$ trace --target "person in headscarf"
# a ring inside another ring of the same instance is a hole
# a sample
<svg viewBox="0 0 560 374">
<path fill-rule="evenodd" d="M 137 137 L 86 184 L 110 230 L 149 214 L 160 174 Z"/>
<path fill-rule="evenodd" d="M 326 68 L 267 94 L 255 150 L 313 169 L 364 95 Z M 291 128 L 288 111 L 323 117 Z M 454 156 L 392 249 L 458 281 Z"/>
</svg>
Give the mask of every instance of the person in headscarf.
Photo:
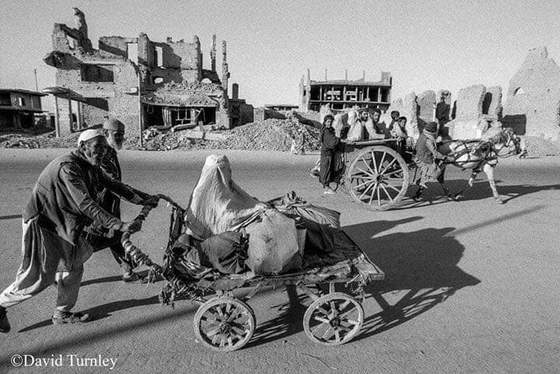
<svg viewBox="0 0 560 374">
<path fill-rule="evenodd" d="M 436 138 L 437 130 L 437 123 L 431 122 L 425 126 L 416 143 L 416 158 L 415 160 L 417 167 L 415 179 L 418 189 L 414 197 L 415 200 L 419 200 L 424 191 L 427 187 L 427 182 L 438 182 L 449 200 L 453 198 L 446 186 L 444 185 L 445 161 L 453 161 L 452 157 L 444 155 L 437 150 Z"/>
<path fill-rule="evenodd" d="M 95 223 L 85 228 L 85 235 L 86 239 L 94 248 L 95 252 L 108 247 L 116 261 L 120 266 L 123 272 L 122 278 L 124 282 L 132 282 L 140 279 L 139 275 L 133 271 L 133 262 L 125 256 L 125 251 L 121 243 L 121 236 L 120 232 L 106 228 Z M 104 121 L 102 129 L 108 144 L 105 155 L 101 161 L 100 167 L 106 173 L 115 180 L 122 181 L 122 172 L 118 158 L 117 152 L 121 150 L 125 137 L 125 126 L 121 121 L 112 118 Z M 118 218 L 121 218 L 120 203 L 120 197 L 115 195 L 106 187 L 99 195 L 99 205 L 108 212 Z"/>
<path fill-rule="evenodd" d="M 39 176 L 22 215 L 22 262 L 17 272 L 15 281 L 0 293 L 0 332 L 9 332 L 10 326 L 6 312 L 6 308 L 16 305 L 38 294 L 57 280 L 58 295 L 52 321 L 55 324 L 78 323 L 88 321 L 91 316 L 81 313 L 70 312 L 77 300 L 85 263 L 92 253 L 94 248 L 85 240 L 83 228 L 93 223 L 120 232 L 136 232 L 142 227 L 138 221 L 124 222 L 108 212 L 97 203 L 98 194 L 105 188 L 135 204 L 157 206 L 158 198 L 133 189 L 107 176 L 99 167 L 106 151 L 107 143 L 103 133 L 98 129 L 89 129 L 82 132 L 78 139 L 78 149 L 68 154 L 58 157 L 49 163 Z"/>
</svg>

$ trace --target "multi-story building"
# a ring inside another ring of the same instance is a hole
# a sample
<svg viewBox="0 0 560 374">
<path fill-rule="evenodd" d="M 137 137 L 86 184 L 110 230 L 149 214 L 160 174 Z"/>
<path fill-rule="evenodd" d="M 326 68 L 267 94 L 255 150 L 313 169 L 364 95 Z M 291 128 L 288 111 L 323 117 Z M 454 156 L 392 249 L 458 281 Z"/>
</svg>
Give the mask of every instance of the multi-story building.
<svg viewBox="0 0 560 374">
<path fill-rule="evenodd" d="M 363 78 L 356 80 L 328 80 L 326 76 L 324 81 L 311 80 L 309 69 L 306 76 L 302 77 L 300 84 L 300 104 L 299 106 L 301 111 L 319 111 L 322 105 L 330 105 L 330 109 L 339 110 L 356 106 L 363 108 L 378 108 L 384 111 L 389 107 L 391 100 L 392 77 L 390 72 L 381 72 L 381 81 L 373 82 L 365 81 L 365 72 Z"/>
</svg>

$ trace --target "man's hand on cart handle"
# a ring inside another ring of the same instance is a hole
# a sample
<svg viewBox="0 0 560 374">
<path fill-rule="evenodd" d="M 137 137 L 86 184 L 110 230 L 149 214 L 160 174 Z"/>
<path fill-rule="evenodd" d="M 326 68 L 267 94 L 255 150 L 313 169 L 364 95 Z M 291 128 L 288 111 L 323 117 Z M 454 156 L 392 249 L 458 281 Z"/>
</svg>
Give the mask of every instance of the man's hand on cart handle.
<svg viewBox="0 0 560 374">
<path fill-rule="evenodd" d="M 131 234 L 140 231 L 142 227 L 142 220 L 134 219 L 136 220 L 134 220 L 130 222 L 123 222 L 121 226 L 120 231 L 125 232 L 127 232 Z"/>
<path fill-rule="evenodd" d="M 149 206 L 152 208 L 156 208 L 160 199 L 160 196 L 158 195 L 150 195 L 149 197 L 144 200 L 143 205 L 148 206 Z"/>
</svg>

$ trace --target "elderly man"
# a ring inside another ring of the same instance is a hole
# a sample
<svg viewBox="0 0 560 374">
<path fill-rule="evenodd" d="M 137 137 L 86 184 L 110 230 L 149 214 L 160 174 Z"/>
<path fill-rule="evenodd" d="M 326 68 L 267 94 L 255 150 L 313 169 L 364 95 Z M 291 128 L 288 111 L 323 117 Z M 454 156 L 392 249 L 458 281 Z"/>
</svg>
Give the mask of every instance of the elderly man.
<svg viewBox="0 0 560 374">
<path fill-rule="evenodd" d="M 96 202 L 98 194 L 105 188 L 133 203 L 140 205 L 157 205 L 158 198 L 133 189 L 109 177 L 98 167 L 103 159 L 108 144 L 101 130 L 90 129 L 82 132 L 78 140 L 78 149 L 66 155 L 61 156 L 50 162 L 40 175 L 34 187 L 29 201 L 23 212 L 22 262 L 17 272 L 15 281 L 0 294 L 0 332 L 8 332 L 10 328 L 5 309 L 28 299 L 42 291 L 54 282 L 56 273 L 61 271 L 62 277 L 57 279 L 58 294 L 55 311 L 51 321 L 55 324 L 86 322 L 89 318 L 87 314 L 70 312 L 77 300 L 83 271 L 83 264 L 92 254 L 94 248 L 84 239 L 83 228 L 93 223 L 120 232 L 140 230 L 140 223 L 134 221 L 126 223 L 106 211 Z"/>
<path fill-rule="evenodd" d="M 123 272 L 122 278 L 124 282 L 130 282 L 139 280 L 139 276 L 132 271 L 133 265 L 131 261 L 126 258 L 124 249 L 121 243 L 121 237 L 120 232 L 106 228 L 98 224 L 94 223 L 84 229 L 86 233 L 85 238 L 93 247 L 95 252 L 103 249 L 109 247 L 113 256 L 118 264 L 120 265 Z M 102 126 L 105 137 L 109 146 L 101 162 L 100 166 L 104 172 L 114 179 L 120 181 L 122 180 L 122 174 L 117 155 L 117 151 L 121 150 L 124 141 L 125 127 L 123 123 L 116 119 L 107 119 Z M 120 198 L 114 194 L 106 187 L 100 194 L 98 202 L 101 207 L 116 217 L 121 218 L 120 205 Z"/>
</svg>

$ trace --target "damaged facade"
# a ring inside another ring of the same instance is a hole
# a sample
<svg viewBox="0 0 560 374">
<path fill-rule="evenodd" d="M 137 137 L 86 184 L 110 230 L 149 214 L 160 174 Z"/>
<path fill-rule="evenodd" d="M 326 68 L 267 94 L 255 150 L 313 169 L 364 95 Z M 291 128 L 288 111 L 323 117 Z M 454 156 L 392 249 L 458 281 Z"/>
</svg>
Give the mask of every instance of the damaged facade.
<svg viewBox="0 0 560 374">
<path fill-rule="evenodd" d="M 36 121 L 36 116 L 43 113 L 41 102 L 41 97 L 46 95 L 38 92 L 20 89 L 0 89 L 0 129 L 7 128 L 12 128 L 20 129 L 33 127 Z"/>
<path fill-rule="evenodd" d="M 56 86 L 45 90 L 55 96 L 55 111 L 60 135 L 101 123 L 109 116 L 118 118 L 126 124 L 129 134 L 138 135 L 141 130 L 151 126 L 171 127 L 179 125 L 190 126 L 214 124 L 219 128 L 230 128 L 232 124 L 228 94 L 229 70 L 227 60 L 226 42 L 222 41 L 222 66 L 219 72 L 216 66 L 216 36 L 213 37 L 210 53 L 210 69 L 203 68 L 203 58 L 200 42 L 196 35 L 190 43 L 183 40 L 173 41 L 170 37 L 164 42 L 151 41 L 143 32 L 137 37 L 107 36 L 99 38 L 98 49 L 94 49 L 87 33 L 87 26 L 84 14 L 74 7 L 76 28 L 71 28 L 63 24 L 55 24 L 52 37 L 53 49 L 44 59 L 47 64 L 56 68 Z M 238 100 L 234 103 L 238 106 L 246 105 L 243 101 Z"/>
<path fill-rule="evenodd" d="M 321 106 L 329 104 L 331 109 L 340 110 L 357 106 L 361 108 L 378 108 L 384 111 L 389 107 L 391 100 L 392 77 L 390 72 L 381 72 L 381 81 L 375 82 L 370 82 L 365 80 L 365 71 L 362 78 L 357 80 L 348 80 L 346 75 L 345 80 L 327 80 L 326 75 L 324 81 L 311 80 L 309 69 L 306 76 L 301 78 L 300 87 L 300 94 L 299 107 L 301 111 L 319 111 Z"/>
</svg>

